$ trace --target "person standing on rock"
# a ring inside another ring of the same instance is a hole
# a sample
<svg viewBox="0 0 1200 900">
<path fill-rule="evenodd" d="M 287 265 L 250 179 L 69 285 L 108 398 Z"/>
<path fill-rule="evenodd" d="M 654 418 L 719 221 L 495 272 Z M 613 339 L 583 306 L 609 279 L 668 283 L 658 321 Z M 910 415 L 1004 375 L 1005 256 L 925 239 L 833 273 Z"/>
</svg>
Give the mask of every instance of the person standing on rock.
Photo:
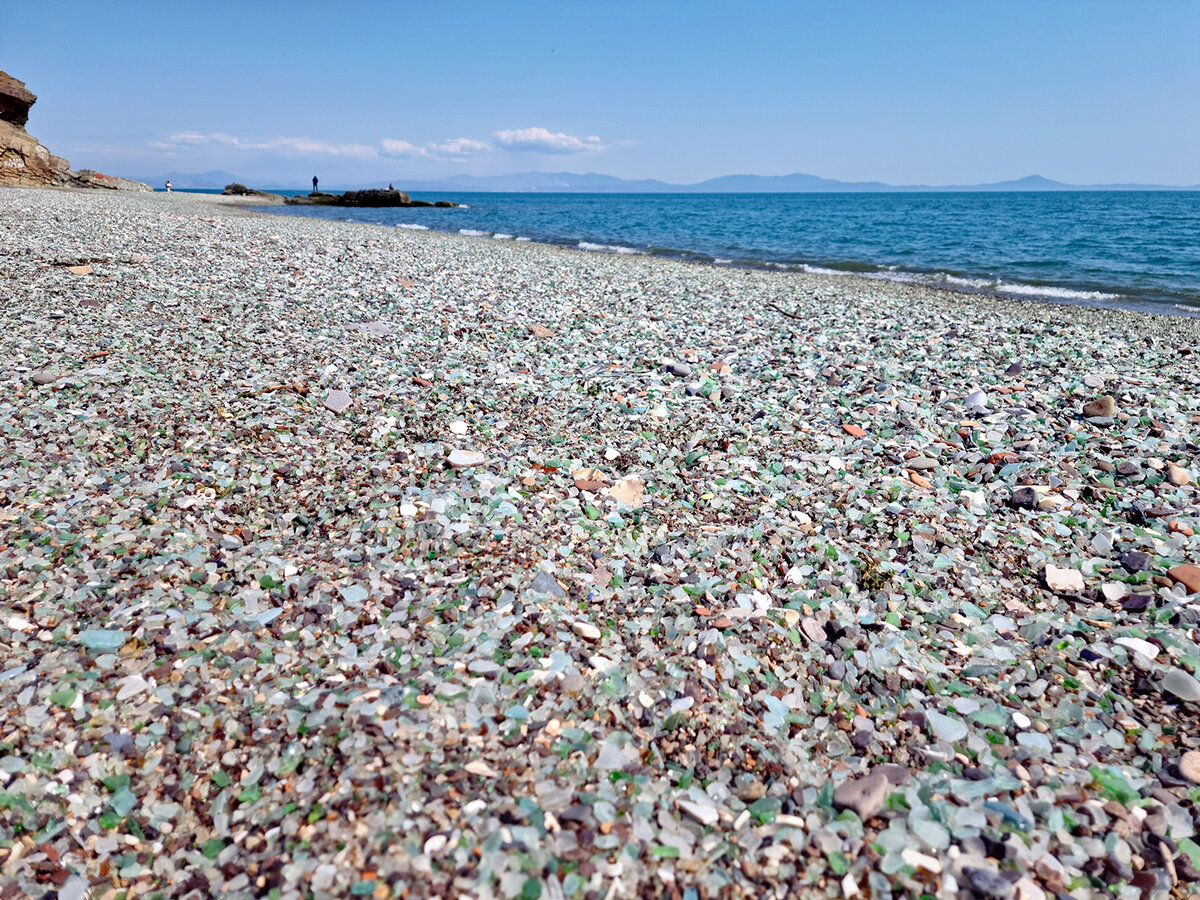
<svg viewBox="0 0 1200 900">
<path fill-rule="evenodd" d="M 170 193 L 173 189 L 172 182 L 168 179 L 165 186 L 166 192 Z"/>
<path fill-rule="evenodd" d="M 318 178 L 314 174 L 312 181 L 313 193 L 317 193 L 318 189 Z"/>
</svg>

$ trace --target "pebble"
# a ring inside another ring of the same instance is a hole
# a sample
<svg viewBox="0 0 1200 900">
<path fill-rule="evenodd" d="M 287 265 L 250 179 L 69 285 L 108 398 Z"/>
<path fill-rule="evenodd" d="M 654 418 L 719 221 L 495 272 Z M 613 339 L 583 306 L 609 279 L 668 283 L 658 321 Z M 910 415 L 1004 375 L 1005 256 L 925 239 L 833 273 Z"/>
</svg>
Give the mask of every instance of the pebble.
<svg viewBox="0 0 1200 900">
<path fill-rule="evenodd" d="M 1189 564 L 1181 564 L 1168 569 L 1167 576 L 1173 581 L 1184 585 L 1190 595 L 1200 592 L 1200 567 Z"/>
<path fill-rule="evenodd" d="M 488 457 L 484 454 L 477 451 L 457 449 L 452 449 L 447 457 L 447 461 L 452 468 L 467 468 L 484 465 L 488 462 Z"/>
<path fill-rule="evenodd" d="M 352 403 L 352 398 L 346 391 L 340 390 L 330 390 L 324 402 L 324 406 L 336 414 L 339 414 L 346 410 Z"/>
<path fill-rule="evenodd" d="M 1069 569 L 1047 564 L 1045 571 L 1045 578 L 1047 586 L 1050 590 L 1059 593 L 1078 593 L 1084 591 L 1085 585 L 1082 573 L 1075 569 Z"/>
<path fill-rule="evenodd" d="M 1167 469 L 1167 479 L 1172 485 L 1179 486 L 1184 486 L 1191 483 L 1190 473 L 1186 469 L 1174 464 L 1168 464 Z"/>
<path fill-rule="evenodd" d="M 1165 674 L 1161 685 L 1165 691 L 1186 701 L 1195 702 L 1200 702 L 1200 681 L 1191 675 L 1179 669 L 1171 668 Z"/>
<path fill-rule="evenodd" d="M 965 723 L 938 712 L 930 710 L 924 714 L 934 736 L 941 740 L 953 743 L 965 739 L 968 734 L 968 729 Z"/>
<path fill-rule="evenodd" d="M 643 505 L 645 484 L 640 478 L 633 476 L 623 478 L 607 489 L 609 496 L 621 503 L 633 508 L 639 508 Z"/>
<path fill-rule="evenodd" d="M 837 808 L 853 810 L 861 820 L 866 821 L 872 818 L 881 811 L 892 786 L 887 777 L 882 772 L 871 772 L 866 775 L 856 778 L 849 778 L 836 786 L 833 793 L 833 803 Z"/>
<path fill-rule="evenodd" d="M 1200 751 L 1194 750 L 1189 750 L 1182 754 L 1179 764 L 1179 770 L 1183 777 L 1194 784 L 1200 784 Z"/>
<path fill-rule="evenodd" d="M 1015 890 L 1013 884 L 998 873 L 990 869 L 971 866 L 964 866 L 963 871 L 969 885 L 976 895 L 987 900 L 1006 900 L 1014 895 Z"/>
<path fill-rule="evenodd" d="M 566 591 L 559 583 L 551 573 L 544 571 L 539 571 L 534 577 L 529 585 L 529 590 L 555 597 L 566 598 Z"/>
<path fill-rule="evenodd" d="M 1105 395 L 1083 405 L 1082 412 L 1085 418 L 1100 418 L 1111 417 L 1115 414 L 1116 406 L 1115 400 L 1112 396 Z"/>
<path fill-rule="evenodd" d="M 581 620 L 576 620 L 571 623 L 572 631 L 583 639 L 593 642 L 598 642 L 601 638 L 602 634 L 599 628 L 592 624 Z"/>
<path fill-rule="evenodd" d="M 39 386 L 45 386 L 57 381 L 60 376 L 54 372 L 46 370 L 38 370 L 33 373 L 31 377 L 32 383 Z"/>
</svg>

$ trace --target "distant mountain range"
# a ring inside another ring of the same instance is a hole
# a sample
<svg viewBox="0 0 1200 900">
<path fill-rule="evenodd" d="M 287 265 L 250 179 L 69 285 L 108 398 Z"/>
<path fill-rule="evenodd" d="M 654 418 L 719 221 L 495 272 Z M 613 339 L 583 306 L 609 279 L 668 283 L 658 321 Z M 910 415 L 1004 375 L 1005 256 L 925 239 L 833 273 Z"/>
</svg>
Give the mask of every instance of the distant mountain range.
<svg viewBox="0 0 1200 900">
<path fill-rule="evenodd" d="M 881 182 L 845 182 L 802 173 L 774 176 L 750 175 L 729 175 L 689 184 L 676 184 L 654 179 L 630 180 L 594 173 L 564 173 L 525 172 L 516 174 L 488 176 L 459 175 L 437 180 L 404 182 L 398 186 L 407 191 L 613 193 L 748 193 L 869 192 L 960 192 L 1183 190 L 1200 190 L 1200 184 L 1186 187 L 1140 184 L 1073 185 L 1033 175 L 1016 180 L 972 185 L 893 185 Z M 260 187 L 223 170 L 202 173 L 167 173 L 154 177 L 136 179 L 160 188 L 169 178 L 177 189 L 219 189 L 234 181 Z M 330 185 L 329 190 L 386 187 L 387 181 L 345 187 Z"/>
</svg>

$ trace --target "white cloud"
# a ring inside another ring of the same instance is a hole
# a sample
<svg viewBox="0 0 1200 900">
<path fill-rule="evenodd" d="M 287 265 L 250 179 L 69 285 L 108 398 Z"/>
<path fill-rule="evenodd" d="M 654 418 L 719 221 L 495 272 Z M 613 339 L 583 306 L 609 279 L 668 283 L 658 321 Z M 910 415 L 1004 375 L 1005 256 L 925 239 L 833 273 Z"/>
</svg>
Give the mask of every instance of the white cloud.
<svg viewBox="0 0 1200 900">
<path fill-rule="evenodd" d="M 511 151 L 530 151 L 554 154 L 572 154 L 603 151 L 605 147 L 598 136 L 578 137 L 562 133 L 556 133 L 540 126 L 521 129 L 497 131 L 493 132 L 493 136 L 502 148 Z"/>
<path fill-rule="evenodd" d="M 266 151 L 291 156 L 324 156 L 366 158 L 379 157 L 378 149 L 369 145 L 354 143 L 332 143 L 305 137 L 246 138 L 219 132 L 208 134 L 185 132 L 171 135 L 164 141 L 151 142 L 150 146 L 156 149 L 177 149 L 184 146 L 195 146 L 203 144 L 216 144 L 244 151 Z"/>
<path fill-rule="evenodd" d="M 384 139 L 380 142 L 382 155 L 392 157 L 447 160 L 461 160 L 477 156 L 491 151 L 492 147 L 487 143 L 465 138 L 455 138 L 442 141 L 428 142 L 422 145 L 415 145 L 406 140 Z"/>
</svg>

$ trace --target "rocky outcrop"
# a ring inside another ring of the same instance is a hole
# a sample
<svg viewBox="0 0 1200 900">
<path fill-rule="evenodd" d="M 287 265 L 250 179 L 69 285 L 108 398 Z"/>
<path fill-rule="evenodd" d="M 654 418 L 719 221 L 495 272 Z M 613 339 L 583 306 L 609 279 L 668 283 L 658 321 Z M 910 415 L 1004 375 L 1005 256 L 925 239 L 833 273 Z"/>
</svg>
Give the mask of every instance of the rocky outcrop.
<svg viewBox="0 0 1200 900">
<path fill-rule="evenodd" d="M 149 192 L 153 190 L 151 186 L 141 182 L 100 173 L 90 169 L 84 169 L 70 172 L 70 184 L 78 187 L 141 192 Z"/>
<path fill-rule="evenodd" d="M 240 183 L 233 183 L 225 186 L 223 190 L 222 195 L 247 197 L 263 201 L 265 203 L 278 203 L 284 201 L 284 197 L 279 194 L 250 188 Z"/>
<path fill-rule="evenodd" d="M 0 119 L 18 127 L 23 128 L 28 121 L 29 109 L 36 100 L 36 96 L 26 88 L 23 82 L 13 78 L 5 72 L 0 71 Z"/>
<path fill-rule="evenodd" d="M 69 175 L 69 162 L 51 153 L 25 130 L 30 108 L 37 98 L 21 82 L 0 70 L 0 186 L 41 185 L 60 185 L 67 182 Z"/>
<path fill-rule="evenodd" d="M 307 195 L 287 198 L 285 202 L 292 205 L 324 205 L 358 207 L 452 207 L 459 205 L 448 201 L 439 201 L 435 203 L 428 201 L 412 200 L 407 192 L 381 189 L 370 189 L 359 191 L 348 191 L 341 195 L 322 193 L 311 193 Z"/>
<path fill-rule="evenodd" d="M 134 191 L 151 191 L 151 187 L 141 183 L 84 169 L 77 172 L 71 171 L 68 161 L 51 153 L 25 130 L 30 108 L 38 99 L 22 82 L 0 70 L 0 186 L 69 186 Z"/>
</svg>

